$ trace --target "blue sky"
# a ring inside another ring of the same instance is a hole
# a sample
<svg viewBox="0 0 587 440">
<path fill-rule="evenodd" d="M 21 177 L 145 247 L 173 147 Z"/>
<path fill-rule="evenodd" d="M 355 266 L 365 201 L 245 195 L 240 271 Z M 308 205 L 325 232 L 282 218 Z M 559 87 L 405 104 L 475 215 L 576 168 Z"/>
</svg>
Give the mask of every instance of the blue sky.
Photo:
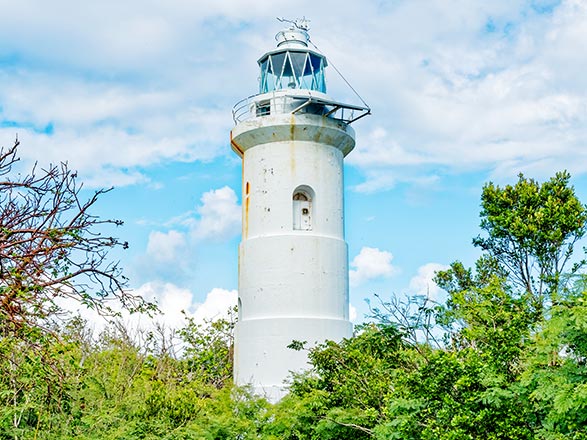
<svg viewBox="0 0 587 440">
<path fill-rule="evenodd" d="M 363 1 L 341 6 L 340 2 L 225 0 L 198 3 L 183 0 L 74 2 L 63 0 L 0 1 L 0 145 L 9 146 L 18 132 L 23 164 L 68 161 L 89 188 L 116 187 L 101 200 L 97 213 L 126 221 L 115 233 L 130 243 L 130 250 L 113 256 L 121 259 L 136 291 L 160 302 L 168 325 L 180 325 L 181 308 L 195 316 L 213 316 L 235 300 L 237 285 L 237 248 L 240 237 L 240 161 L 230 150 L 231 109 L 237 101 L 257 92 L 257 58 L 275 46 L 274 36 L 282 27 L 275 17 L 310 18 L 312 41 L 346 77 L 372 109 L 373 115 L 354 123 L 358 147 L 347 157 L 345 172 L 346 234 L 351 265 L 351 301 L 360 322 L 367 309 L 364 298 L 426 292 L 442 298 L 431 280 L 433 273 L 458 258 L 471 265 L 479 254 L 470 241 L 478 232 L 479 197 L 483 183 L 490 180 L 502 184 L 514 182 L 519 171 L 542 181 L 561 169 L 568 169 L 581 199 L 587 202 L 587 3 L 582 0 L 544 1 L 495 0 L 490 2 L 455 0 Z M 327 71 L 329 94 L 338 101 L 357 101 L 331 67 Z"/>
</svg>

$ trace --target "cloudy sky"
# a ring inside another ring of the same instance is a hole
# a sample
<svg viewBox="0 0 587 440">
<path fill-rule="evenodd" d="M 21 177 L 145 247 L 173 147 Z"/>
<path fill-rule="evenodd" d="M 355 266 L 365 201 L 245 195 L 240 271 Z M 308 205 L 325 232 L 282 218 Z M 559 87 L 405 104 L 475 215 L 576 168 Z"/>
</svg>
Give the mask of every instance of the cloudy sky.
<svg viewBox="0 0 587 440">
<path fill-rule="evenodd" d="M 275 46 L 274 35 L 283 27 L 275 17 L 309 18 L 311 39 L 370 105 L 373 115 L 356 122 L 357 147 L 346 159 L 346 236 L 349 246 L 351 301 L 360 322 L 368 310 L 364 298 L 426 292 L 442 298 L 431 281 L 434 272 L 458 258 L 470 265 L 479 253 L 470 244 L 478 232 L 479 195 L 484 182 L 512 183 L 519 172 L 542 180 L 565 168 L 571 172 L 578 194 L 587 201 L 587 2 L 583 0 L 396 0 L 363 0 L 359 2 L 321 1 L 197 0 L 76 2 L 64 0 L 0 0 L 0 145 L 9 146 L 18 133 L 23 164 L 67 161 L 89 188 L 116 187 L 102 199 L 96 213 L 126 221 L 115 233 L 131 243 L 129 251 L 112 256 L 122 260 L 133 287 L 150 299 L 157 298 L 170 324 L 179 323 L 182 309 L 199 317 L 217 314 L 237 298 L 237 248 L 240 237 L 240 161 L 229 149 L 233 104 L 257 91 L 257 58 Z M 343 102 L 357 99 L 330 66 L 327 79 L 330 96 Z"/>
</svg>

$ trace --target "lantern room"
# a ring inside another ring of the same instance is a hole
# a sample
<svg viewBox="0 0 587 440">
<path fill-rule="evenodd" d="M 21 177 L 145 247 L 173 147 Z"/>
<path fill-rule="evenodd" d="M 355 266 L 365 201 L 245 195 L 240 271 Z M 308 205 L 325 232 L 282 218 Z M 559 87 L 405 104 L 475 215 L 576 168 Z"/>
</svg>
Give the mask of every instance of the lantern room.
<svg viewBox="0 0 587 440">
<path fill-rule="evenodd" d="M 233 118 L 236 124 L 252 118 L 257 118 L 282 114 L 311 114 L 335 119 L 347 124 L 370 114 L 370 109 L 363 101 L 363 105 L 353 105 L 332 100 L 327 94 L 325 75 L 325 69 L 328 65 L 327 60 L 310 40 L 307 21 L 303 20 L 290 21 L 282 19 L 292 25 L 276 34 L 277 47 L 260 57 L 257 62 L 260 69 L 258 93 L 240 101 L 233 107 Z M 349 83 L 338 73 L 345 83 Z M 234 150 L 239 153 L 238 147 Z"/>
<path fill-rule="evenodd" d="M 307 48 L 309 39 L 307 32 L 302 29 L 288 29 L 277 33 L 276 38 L 278 44 L 276 49 L 263 55 L 258 61 L 260 68 L 259 94 L 280 90 L 303 89 L 326 93 L 324 70 L 327 64 L 325 57 Z"/>
</svg>

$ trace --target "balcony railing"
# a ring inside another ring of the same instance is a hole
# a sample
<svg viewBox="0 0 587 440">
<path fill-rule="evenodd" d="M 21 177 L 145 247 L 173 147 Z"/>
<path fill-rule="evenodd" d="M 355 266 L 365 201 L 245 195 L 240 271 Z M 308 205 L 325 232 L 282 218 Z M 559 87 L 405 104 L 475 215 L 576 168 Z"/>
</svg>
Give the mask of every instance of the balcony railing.
<svg viewBox="0 0 587 440">
<path fill-rule="evenodd" d="M 254 118 L 275 114 L 297 114 L 304 113 L 315 114 L 341 121 L 348 124 L 370 114 L 370 108 L 341 103 L 309 94 L 305 95 L 273 92 L 260 95 L 252 95 L 238 102 L 233 108 L 232 113 L 235 124 Z"/>
</svg>

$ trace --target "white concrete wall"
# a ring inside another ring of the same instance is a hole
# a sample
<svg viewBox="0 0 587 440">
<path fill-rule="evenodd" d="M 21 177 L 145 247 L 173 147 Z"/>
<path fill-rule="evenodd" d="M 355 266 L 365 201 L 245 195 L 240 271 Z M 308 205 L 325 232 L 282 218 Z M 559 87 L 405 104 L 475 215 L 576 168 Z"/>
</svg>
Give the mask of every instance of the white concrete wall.
<svg viewBox="0 0 587 440">
<path fill-rule="evenodd" d="M 235 348 L 235 380 L 237 384 L 252 383 L 258 391 L 266 393 L 274 400 L 283 392 L 283 382 L 291 370 L 298 371 L 307 367 L 307 353 L 286 348 L 293 340 L 307 341 L 309 347 L 328 339 L 339 340 L 352 335 L 352 326 L 348 319 L 348 257 L 344 234 L 343 209 L 343 158 L 354 146 L 354 134 L 351 128 L 342 123 L 321 116 L 281 114 L 252 119 L 238 124 L 231 134 L 232 147 L 243 156 L 243 238 L 239 251 L 239 321 L 237 325 Z M 300 186 L 313 196 L 310 206 L 311 230 L 294 230 L 293 194 Z"/>
<path fill-rule="evenodd" d="M 260 145 L 245 152 L 244 173 L 245 188 L 249 182 L 249 205 L 243 204 L 243 235 L 246 239 L 261 236 L 292 233 L 293 226 L 292 197 L 296 188 L 302 185 L 312 188 L 314 195 L 312 202 L 312 234 L 343 238 L 343 189 L 342 156 L 341 151 L 333 147 L 312 142 L 295 140 Z"/>
<path fill-rule="evenodd" d="M 240 320 L 285 317 L 322 317 L 328 319 L 348 319 L 348 284 L 347 247 L 344 241 L 333 238 L 299 234 L 255 238 L 244 241 L 240 247 L 239 295 L 242 305 L 239 315 Z"/>
</svg>

